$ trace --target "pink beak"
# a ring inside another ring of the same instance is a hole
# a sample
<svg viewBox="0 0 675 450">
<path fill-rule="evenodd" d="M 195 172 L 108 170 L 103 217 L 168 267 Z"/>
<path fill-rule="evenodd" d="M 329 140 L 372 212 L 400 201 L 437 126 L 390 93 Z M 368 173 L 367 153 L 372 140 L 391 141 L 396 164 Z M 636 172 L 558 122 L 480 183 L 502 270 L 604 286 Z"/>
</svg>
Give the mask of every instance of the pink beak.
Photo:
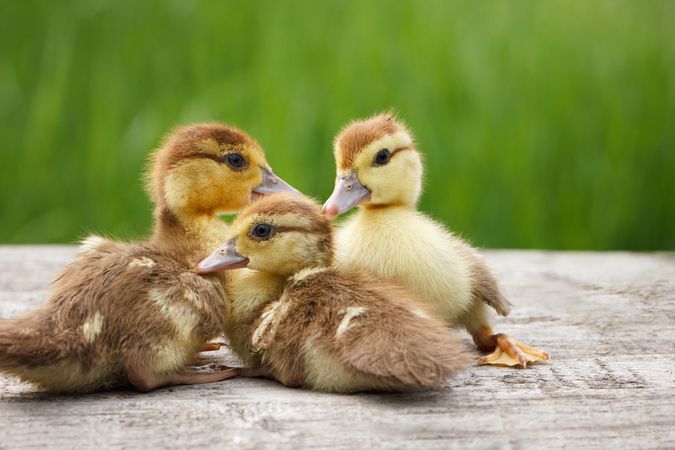
<svg viewBox="0 0 675 450">
<path fill-rule="evenodd" d="M 233 239 L 228 241 L 220 247 L 209 256 L 200 262 L 196 268 L 196 272 L 201 274 L 210 273 L 223 270 L 231 270 L 246 267 L 250 259 L 236 252 L 236 241 Z"/>
<path fill-rule="evenodd" d="M 358 179 L 356 172 L 355 172 L 339 178 L 336 182 L 334 190 L 330 197 L 325 203 L 323 207 L 323 214 L 330 219 L 332 219 L 347 211 L 353 207 L 370 199 L 371 193 L 367 188 L 362 185 Z"/>
<path fill-rule="evenodd" d="M 260 185 L 253 189 L 253 194 L 263 195 L 267 195 L 279 192 L 286 192 L 296 194 L 301 194 L 301 192 L 294 188 L 276 175 L 268 168 L 261 167 L 262 177 L 262 181 Z"/>
</svg>

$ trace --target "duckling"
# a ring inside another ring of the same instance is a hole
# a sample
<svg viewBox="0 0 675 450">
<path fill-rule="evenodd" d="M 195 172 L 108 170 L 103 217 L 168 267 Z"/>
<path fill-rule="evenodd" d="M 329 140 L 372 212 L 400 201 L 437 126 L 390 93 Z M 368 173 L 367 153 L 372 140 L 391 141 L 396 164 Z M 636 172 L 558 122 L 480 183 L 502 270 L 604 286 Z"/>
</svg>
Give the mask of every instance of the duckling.
<svg viewBox="0 0 675 450">
<path fill-rule="evenodd" d="M 217 123 L 188 125 L 170 134 L 154 155 L 148 177 L 149 190 L 155 205 L 154 231 L 147 241 L 135 243 L 116 242 L 99 236 L 90 236 L 83 241 L 74 259 L 53 283 L 51 297 L 39 308 L 17 318 L 0 320 L 0 372 L 17 377 L 47 391 L 60 392 L 86 392 L 110 388 L 129 383 L 143 392 L 167 385 L 203 383 L 223 380 L 236 375 L 236 371 L 228 369 L 207 372 L 186 367 L 198 352 L 219 347 L 208 340 L 221 335 L 227 313 L 224 299 L 224 276 L 218 274 L 202 277 L 194 272 L 195 264 L 219 245 L 225 237 L 226 226 L 216 214 L 240 210 L 255 197 L 277 191 L 295 191 L 273 174 L 258 143 L 241 130 Z"/>
<path fill-rule="evenodd" d="M 421 192 L 423 172 L 422 160 L 409 129 L 390 112 L 362 120 L 354 121 L 343 128 L 334 140 L 334 152 L 337 168 L 337 176 L 334 191 L 323 207 L 324 215 L 332 218 L 358 205 L 359 211 L 346 220 L 337 233 L 337 267 L 367 270 L 379 276 L 397 280 L 435 307 L 450 326 L 462 325 L 470 333 L 479 350 L 493 353 L 480 359 L 479 364 L 494 364 L 526 367 L 528 362 L 550 359 L 547 353 L 525 345 L 506 335 L 493 333 L 488 312 L 488 306 L 504 317 L 511 311 L 511 304 L 502 294 L 495 278 L 476 250 L 436 222 L 416 210 L 416 204 Z"/>
<path fill-rule="evenodd" d="M 231 226 L 228 241 L 198 266 L 197 271 L 203 273 L 248 267 L 246 283 L 232 281 L 228 297 L 232 311 L 228 328 L 232 348 L 252 367 L 240 370 L 243 376 L 266 376 L 290 387 L 304 387 L 319 391 L 342 393 L 365 391 L 408 391 L 440 388 L 443 381 L 468 365 L 472 358 L 458 338 L 447 330 L 443 322 L 412 294 L 400 286 L 362 274 L 337 271 L 331 268 L 333 254 L 332 231 L 318 204 L 302 195 L 275 194 L 254 203 L 243 211 Z M 260 286 L 264 286 L 258 296 L 249 294 Z"/>
</svg>

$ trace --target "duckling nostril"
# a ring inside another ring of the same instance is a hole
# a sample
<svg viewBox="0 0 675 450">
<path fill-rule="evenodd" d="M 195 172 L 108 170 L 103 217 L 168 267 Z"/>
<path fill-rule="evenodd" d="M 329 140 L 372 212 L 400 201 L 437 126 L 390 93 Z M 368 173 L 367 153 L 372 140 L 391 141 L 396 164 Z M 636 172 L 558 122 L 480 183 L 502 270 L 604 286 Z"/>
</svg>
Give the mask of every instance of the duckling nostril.
<svg viewBox="0 0 675 450">
<path fill-rule="evenodd" d="M 345 186 L 345 190 L 349 191 L 350 190 L 351 190 L 353 186 L 352 184 L 349 184 Z"/>
</svg>

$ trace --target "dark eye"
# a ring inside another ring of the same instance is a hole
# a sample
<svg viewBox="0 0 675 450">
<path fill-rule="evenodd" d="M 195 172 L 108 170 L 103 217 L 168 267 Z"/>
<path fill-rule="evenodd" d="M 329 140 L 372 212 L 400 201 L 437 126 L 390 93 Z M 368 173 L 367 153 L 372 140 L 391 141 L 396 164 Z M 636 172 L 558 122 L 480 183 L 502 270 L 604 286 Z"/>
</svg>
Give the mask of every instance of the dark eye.
<svg viewBox="0 0 675 450">
<path fill-rule="evenodd" d="M 257 239 L 266 239 L 271 235 L 273 228 L 270 224 L 261 223 L 256 225 L 255 225 L 251 231 L 252 236 Z"/>
<path fill-rule="evenodd" d="M 240 169 L 245 166 L 246 162 L 246 159 L 239 153 L 229 153 L 226 157 L 226 161 L 229 166 L 235 169 Z"/>
<path fill-rule="evenodd" d="M 378 151 L 373 160 L 373 164 L 376 165 L 384 165 L 388 163 L 391 155 L 388 149 L 382 149 Z"/>
</svg>

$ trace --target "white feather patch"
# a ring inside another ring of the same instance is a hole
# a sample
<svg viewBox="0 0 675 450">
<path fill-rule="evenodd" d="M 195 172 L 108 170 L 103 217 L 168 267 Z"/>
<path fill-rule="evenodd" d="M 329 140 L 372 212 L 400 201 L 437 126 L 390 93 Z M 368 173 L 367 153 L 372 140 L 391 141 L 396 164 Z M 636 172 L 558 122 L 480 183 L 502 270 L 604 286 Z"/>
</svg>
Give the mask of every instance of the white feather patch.
<svg viewBox="0 0 675 450">
<path fill-rule="evenodd" d="M 306 268 L 299 271 L 291 277 L 291 282 L 295 283 L 315 274 L 327 271 L 329 269 L 325 267 L 314 267 L 310 268 Z"/>
<path fill-rule="evenodd" d="M 131 261 L 128 265 L 128 267 L 143 267 L 148 268 L 153 267 L 156 263 L 155 261 L 150 258 L 146 257 L 141 257 L 143 258 L 137 258 Z"/>
<path fill-rule="evenodd" d="M 255 330 L 251 339 L 252 349 L 255 353 L 263 349 L 261 344 L 263 339 L 268 333 L 273 337 L 279 322 L 283 319 L 287 312 L 288 308 L 288 303 L 283 303 L 278 301 L 273 304 L 273 306 L 261 315 L 262 319 L 259 325 Z"/>
<path fill-rule="evenodd" d="M 351 320 L 367 311 L 367 307 L 356 306 L 358 307 L 348 307 L 345 312 L 344 316 L 337 329 L 336 334 L 336 338 L 338 338 L 344 334 L 349 328 Z"/>
<path fill-rule="evenodd" d="M 92 343 L 100 332 L 102 328 L 103 320 L 103 316 L 101 316 L 99 312 L 96 312 L 94 316 L 85 321 L 82 326 L 82 332 L 85 339 L 88 343 Z"/>
<path fill-rule="evenodd" d="M 178 334 L 179 338 L 186 340 L 190 338 L 194 329 L 199 324 L 199 318 L 188 306 L 175 302 L 170 302 L 168 298 L 161 292 L 157 289 L 153 289 L 149 293 L 150 298 L 160 307 L 160 313 L 172 322 Z"/>
</svg>

